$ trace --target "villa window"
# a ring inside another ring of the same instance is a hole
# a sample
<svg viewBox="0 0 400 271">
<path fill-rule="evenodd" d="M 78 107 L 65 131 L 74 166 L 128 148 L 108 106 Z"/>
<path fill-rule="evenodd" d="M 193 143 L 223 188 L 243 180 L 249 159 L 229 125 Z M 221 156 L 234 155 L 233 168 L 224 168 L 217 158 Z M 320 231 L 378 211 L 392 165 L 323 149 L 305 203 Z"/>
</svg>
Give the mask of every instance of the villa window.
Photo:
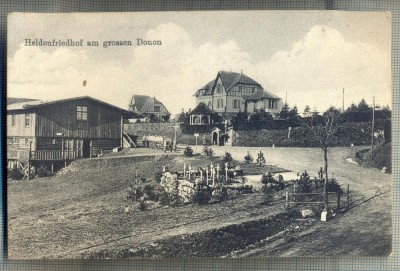
<svg viewBox="0 0 400 271">
<path fill-rule="evenodd" d="M 11 117 L 11 123 L 13 127 L 16 125 L 16 118 L 15 114 L 12 114 Z"/>
<path fill-rule="evenodd" d="M 161 109 L 160 105 L 154 105 L 154 112 L 160 112 L 161 110 Z"/>
<path fill-rule="evenodd" d="M 223 108 L 223 99 L 221 98 L 222 99 L 217 99 L 217 108 Z"/>
<path fill-rule="evenodd" d="M 240 107 L 241 101 L 239 100 L 233 100 L 233 108 L 236 109 L 240 109 Z"/>
<path fill-rule="evenodd" d="M 275 109 L 276 107 L 276 101 L 274 100 L 269 100 L 268 108 L 271 109 Z"/>
<path fill-rule="evenodd" d="M 29 113 L 28 113 L 26 114 L 25 115 L 25 127 L 30 127 L 31 119 L 31 117 Z"/>
</svg>

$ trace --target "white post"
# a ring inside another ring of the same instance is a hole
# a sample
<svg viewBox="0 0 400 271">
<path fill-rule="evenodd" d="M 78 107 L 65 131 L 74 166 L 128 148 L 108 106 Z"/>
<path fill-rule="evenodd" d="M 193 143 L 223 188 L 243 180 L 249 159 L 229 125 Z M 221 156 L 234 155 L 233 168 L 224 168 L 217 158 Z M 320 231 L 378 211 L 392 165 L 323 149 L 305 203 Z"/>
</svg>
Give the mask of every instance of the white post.
<svg viewBox="0 0 400 271">
<path fill-rule="evenodd" d="M 202 182 L 203 178 L 203 173 L 202 169 L 199 169 L 200 173 L 200 179 Z"/>
<path fill-rule="evenodd" d="M 213 187 L 215 184 L 215 176 L 214 167 L 212 163 L 211 164 L 210 166 L 212 178 Z"/>
<path fill-rule="evenodd" d="M 186 164 L 184 162 L 184 178 L 186 178 Z"/>
<path fill-rule="evenodd" d="M 188 177 L 190 181 L 191 178 L 191 166 L 189 163 L 188 171 L 189 169 Z"/>
<path fill-rule="evenodd" d="M 218 181 L 220 176 L 219 175 L 220 167 L 218 163 L 216 170 L 217 168 L 217 179 Z"/>
<path fill-rule="evenodd" d="M 228 163 L 225 163 L 225 171 L 226 183 L 228 180 Z"/>
<path fill-rule="evenodd" d="M 209 183 L 209 175 L 208 168 L 206 168 L 206 178 L 207 186 Z"/>
</svg>

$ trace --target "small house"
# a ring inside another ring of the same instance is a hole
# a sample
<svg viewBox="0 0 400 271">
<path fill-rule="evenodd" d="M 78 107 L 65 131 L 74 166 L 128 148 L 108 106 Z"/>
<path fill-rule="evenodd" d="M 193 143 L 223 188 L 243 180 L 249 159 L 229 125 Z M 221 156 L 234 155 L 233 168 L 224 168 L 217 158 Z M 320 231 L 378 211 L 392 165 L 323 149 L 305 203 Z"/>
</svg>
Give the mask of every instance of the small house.
<svg viewBox="0 0 400 271">
<path fill-rule="evenodd" d="M 143 95 L 133 95 L 130 102 L 129 107 L 129 111 L 141 115 L 143 119 L 143 115 L 144 116 L 151 120 L 152 115 L 153 116 L 162 121 L 169 121 L 170 113 L 164 105 L 158 100 L 154 97 L 147 96 Z M 130 121 L 135 123 L 135 120 Z"/>
<path fill-rule="evenodd" d="M 75 159 L 92 157 L 110 151 L 115 148 L 123 145 L 123 115 L 128 111 L 88 96 L 67 99 L 52 101 L 29 100 L 21 102 L 12 103 L 7 106 L 7 161 L 31 162 L 29 163 L 70 161 Z"/>
</svg>

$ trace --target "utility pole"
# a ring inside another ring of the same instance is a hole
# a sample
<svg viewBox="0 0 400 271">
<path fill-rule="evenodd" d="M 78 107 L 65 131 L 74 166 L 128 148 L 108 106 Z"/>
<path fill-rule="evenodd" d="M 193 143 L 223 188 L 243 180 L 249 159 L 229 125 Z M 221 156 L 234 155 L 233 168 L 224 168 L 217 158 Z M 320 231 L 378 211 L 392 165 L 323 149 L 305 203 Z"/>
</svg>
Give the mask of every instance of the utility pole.
<svg viewBox="0 0 400 271">
<path fill-rule="evenodd" d="M 343 87 L 342 100 L 342 114 L 344 111 L 344 89 Z"/>
<path fill-rule="evenodd" d="M 286 91 L 285 104 L 286 106 L 287 104 L 287 91 Z"/>
<path fill-rule="evenodd" d="M 375 96 L 373 96 L 373 103 L 372 120 L 372 127 L 371 144 L 371 159 L 375 158 L 374 157 L 374 148 L 373 150 L 374 144 L 374 130 L 375 114 Z"/>
</svg>

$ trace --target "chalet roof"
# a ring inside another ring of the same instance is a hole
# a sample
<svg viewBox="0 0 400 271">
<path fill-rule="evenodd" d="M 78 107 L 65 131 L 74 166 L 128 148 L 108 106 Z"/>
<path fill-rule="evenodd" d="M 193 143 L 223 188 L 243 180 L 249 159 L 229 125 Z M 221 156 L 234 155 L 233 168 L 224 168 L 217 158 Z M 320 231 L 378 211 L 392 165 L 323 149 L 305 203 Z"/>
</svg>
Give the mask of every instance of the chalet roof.
<svg viewBox="0 0 400 271">
<path fill-rule="evenodd" d="M 189 114 L 190 115 L 196 114 L 197 115 L 212 115 L 217 114 L 217 113 L 210 109 L 204 102 L 200 102 Z"/>
<path fill-rule="evenodd" d="M 85 99 L 88 99 L 95 102 L 99 103 L 103 105 L 122 112 L 122 113 L 126 113 L 128 111 L 121 108 L 88 96 L 79 96 L 81 97 L 77 97 L 65 99 L 50 101 L 33 100 L 17 103 L 15 103 L 7 105 L 7 111 L 23 110 L 39 108 L 42 107 L 55 104 Z"/>
<path fill-rule="evenodd" d="M 227 92 L 238 83 L 247 84 L 259 85 L 261 88 L 261 85 L 253 79 L 242 73 L 219 71 L 216 78 L 208 83 L 197 91 L 194 95 L 197 96 L 201 90 L 206 90 L 204 94 L 205 95 L 211 95 L 212 91 L 216 84 L 218 78 L 220 77 L 224 88 Z"/>
<path fill-rule="evenodd" d="M 153 111 L 151 107 L 155 104 L 153 103 L 159 103 L 163 105 L 165 107 L 161 102 L 154 97 L 152 97 L 145 95 L 133 95 L 131 101 L 130 106 L 136 106 L 137 111 L 141 113 L 143 113 L 147 112 L 150 108 L 152 112 Z M 165 108 L 166 111 L 168 112 L 169 111 Z"/>
<path fill-rule="evenodd" d="M 7 106 L 8 105 L 16 103 L 19 103 L 31 101 L 36 101 L 36 99 L 24 98 L 19 98 L 7 97 L 6 102 L 7 102 Z"/>
<path fill-rule="evenodd" d="M 267 91 L 263 90 L 259 90 L 254 93 L 254 94 L 247 98 L 245 99 L 249 101 L 254 100 L 271 99 L 279 99 L 281 98 Z"/>
</svg>

